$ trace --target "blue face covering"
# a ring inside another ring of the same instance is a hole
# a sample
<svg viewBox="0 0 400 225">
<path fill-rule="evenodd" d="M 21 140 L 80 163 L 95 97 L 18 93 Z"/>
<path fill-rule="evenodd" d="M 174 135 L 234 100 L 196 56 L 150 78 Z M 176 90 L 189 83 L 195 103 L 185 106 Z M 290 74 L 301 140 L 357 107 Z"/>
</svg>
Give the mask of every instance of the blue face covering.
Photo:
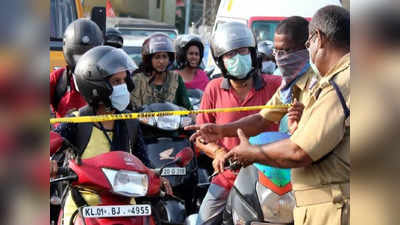
<svg viewBox="0 0 400 225">
<path fill-rule="evenodd" d="M 245 78 L 250 71 L 252 66 L 252 63 L 250 54 L 245 55 L 237 54 L 233 57 L 224 61 L 226 68 L 230 75 L 231 75 L 239 79 L 241 79 Z"/>
<path fill-rule="evenodd" d="M 119 111 L 121 112 L 121 111 L 125 110 L 129 103 L 130 99 L 130 94 L 129 92 L 126 84 L 120 84 L 122 85 L 113 86 L 113 91 L 110 97 L 111 102 L 113 107 Z"/>
</svg>

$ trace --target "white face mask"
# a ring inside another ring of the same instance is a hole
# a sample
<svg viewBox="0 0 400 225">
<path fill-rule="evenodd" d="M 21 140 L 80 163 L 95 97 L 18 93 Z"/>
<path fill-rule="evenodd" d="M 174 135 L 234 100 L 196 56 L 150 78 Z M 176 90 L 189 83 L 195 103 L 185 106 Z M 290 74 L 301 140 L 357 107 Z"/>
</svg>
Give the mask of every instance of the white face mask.
<svg viewBox="0 0 400 225">
<path fill-rule="evenodd" d="M 309 53 L 309 62 L 311 67 L 315 74 L 318 74 L 316 75 L 321 76 L 319 71 L 316 65 L 313 63 L 312 59 L 312 55 L 311 44 L 312 44 L 311 42 L 309 48 L 307 48 L 307 49 Z"/>
<path fill-rule="evenodd" d="M 317 67 L 312 61 L 311 53 L 309 54 L 310 56 L 310 60 L 309 58 L 310 65 L 315 74 L 318 74 L 316 75 L 320 76 L 320 73 Z"/>
<path fill-rule="evenodd" d="M 119 111 L 121 112 L 121 111 L 125 110 L 129 103 L 130 99 L 130 94 L 128 90 L 127 86 L 124 82 L 124 84 L 113 86 L 113 91 L 110 97 L 111 102 L 113 107 Z"/>
<path fill-rule="evenodd" d="M 267 74 L 273 74 L 273 72 L 274 72 L 276 68 L 276 64 L 272 61 L 263 61 L 262 63 L 262 67 L 261 72 Z"/>
</svg>

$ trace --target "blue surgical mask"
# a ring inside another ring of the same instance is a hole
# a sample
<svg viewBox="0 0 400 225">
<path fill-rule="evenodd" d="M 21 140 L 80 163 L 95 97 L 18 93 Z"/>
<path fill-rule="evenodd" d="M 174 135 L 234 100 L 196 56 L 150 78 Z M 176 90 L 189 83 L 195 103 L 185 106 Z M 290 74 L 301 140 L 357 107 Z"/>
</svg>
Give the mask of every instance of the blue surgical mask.
<svg viewBox="0 0 400 225">
<path fill-rule="evenodd" d="M 262 68 L 261 72 L 267 74 L 273 74 L 273 72 L 274 72 L 276 68 L 276 64 L 272 61 L 265 61 L 263 62 L 262 63 Z"/>
<path fill-rule="evenodd" d="M 231 58 L 224 61 L 226 66 L 226 68 L 230 75 L 231 75 L 239 79 L 241 79 L 245 78 L 250 71 L 252 66 L 252 63 L 250 54 L 245 55 L 237 54 L 235 56 Z"/>
<path fill-rule="evenodd" d="M 113 91 L 110 97 L 111 102 L 113 107 L 119 111 L 121 112 L 121 111 L 125 110 L 129 103 L 130 99 L 130 94 L 128 90 L 127 86 L 124 82 L 124 84 L 113 86 Z"/>
</svg>

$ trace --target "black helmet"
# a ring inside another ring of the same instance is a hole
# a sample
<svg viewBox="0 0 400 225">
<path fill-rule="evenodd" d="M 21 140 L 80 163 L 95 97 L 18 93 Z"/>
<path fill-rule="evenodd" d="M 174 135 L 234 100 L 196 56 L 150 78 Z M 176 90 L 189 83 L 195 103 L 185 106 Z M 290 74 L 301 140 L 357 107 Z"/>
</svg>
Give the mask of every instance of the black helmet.
<svg viewBox="0 0 400 225">
<path fill-rule="evenodd" d="M 151 34 L 149 37 L 144 40 L 142 47 L 142 64 L 144 68 L 143 68 L 145 72 L 151 72 L 153 69 L 152 63 L 151 61 L 152 57 L 155 53 L 162 52 L 167 52 L 169 57 L 169 63 L 167 68 L 168 68 L 173 64 L 175 56 L 175 52 L 172 39 L 166 34 L 159 32 L 158 32 Z"/>
<path fill-rule="evenodd" d="M 103 34 L 97 24 L 92 21 L 88 19 L 78 19 L 69 24 L 64 33 L 63 42 L 63 49 L 64 57 L 69 67 L 74 68 L 80 56 L 93 47 L 98 46 L 103 44 Z"/>
<path fill-rule="evenodd" d="M 105 104 L 107 108 L 112 106 L 109 97 L 113 93 L 113 88 L 107 78 L 114 74 L 123 71 L 128 71 L 126 82 L 129 92 L 133 90 L 134 86 L 130 76 L 131 72 L 137 69 L 137 67 L 133 60 L 122 50 L 109 46 L 98 46 L 88 51 L 79 59 L 74 72 L 74 77 L 78 91 L 79 91 L 89 105 L 95 105 L 101 102 Z"/>
<path fill-rule="evenodd" d="M 204 51 L 204 46 L 199 36 L 188 34 L 184 34 L 186 35 L 179 35 L 175 41 L 176 61 L 178 68 L 180 69 L 184 68 L 187 64 L 187 58 L 186 60 L 187 51 L 190 46 L 195 45 L 199 48 L 200 54 L 200 60 L 198 66 L 201 64 L 201 61 L 203 57 Z"/>
<path fill-rule="evenodd" d="M 104 45 L 107 45 L 112 46 L 118 48 L 122 48 L 123 44 L 123 40 L 122 33 L 118 30 L 115 28 L 111 27 L 106 29 L 105 37 L 105 41 Z"/>
<path fill-rule="evenodd" d="M 244 24 L 236 22 L 229 22 L 220 25 L 214 33 L 211 39 L 210 45 L 213 58 L 216 64 L 221 70 L 224 77 L 232 79 L 236 78 L 230 75 L 229 75 L 226 69 L 222 60 L 222 56 L 230 51 L 244 47 L 249 47 L 251 55 L 252 61 L 252 67 L 257 68 L 256 42 L 253 34 L 251 30 Z M 245 79 L 251 74 L 253 70 L 251 70 L 248 74 Z"/>
</svg>

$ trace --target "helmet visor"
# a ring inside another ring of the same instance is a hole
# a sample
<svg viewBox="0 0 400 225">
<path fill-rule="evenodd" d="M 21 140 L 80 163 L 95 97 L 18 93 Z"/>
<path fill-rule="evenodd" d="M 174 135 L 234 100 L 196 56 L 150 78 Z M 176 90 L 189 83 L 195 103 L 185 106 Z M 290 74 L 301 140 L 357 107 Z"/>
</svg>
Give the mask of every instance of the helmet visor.
<svg viewBox="0 0 400 225">
<path fill-rule="evenodd" d="M 149 41 L 149 54 L 152 54 L 160 52 L 175 52 L 174 49 L 173 43 L 171 39 L 165 36 L 159 35 L 161 36 L 156 36 L 151 38 Z"/>
<path fill-rule="evenodd" d="M 132 72 L 138 68 L 134 61 L 122 50 L 120 49 L 113 49 L 113 50 L 104 55 L 96 64 L 97 64 L 98 68 L 104 72 L 103 74 L 108 74 L 106 75 L 110 76 L 123 71 L 127 71 Z"/>
</svg>

